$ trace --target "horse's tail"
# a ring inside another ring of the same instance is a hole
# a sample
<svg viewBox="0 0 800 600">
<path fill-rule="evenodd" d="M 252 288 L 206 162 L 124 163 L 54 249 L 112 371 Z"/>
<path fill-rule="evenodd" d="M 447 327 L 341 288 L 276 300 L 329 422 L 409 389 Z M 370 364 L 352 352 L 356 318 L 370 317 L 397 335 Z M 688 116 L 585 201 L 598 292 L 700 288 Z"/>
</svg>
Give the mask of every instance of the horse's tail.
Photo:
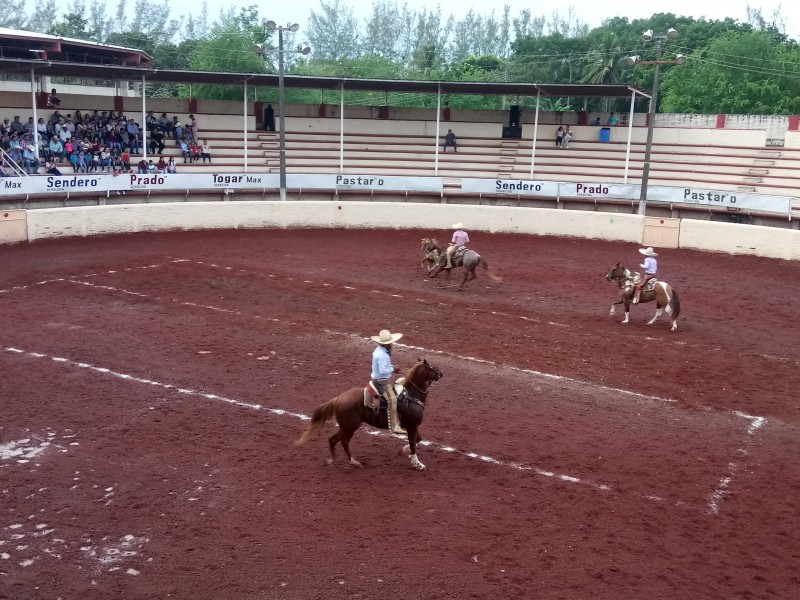
<svg viewBox="0 0 800 600">
<path fill-rule="evenodd" d="M 502 282 L 502 277 L 498 276 L 491 272 L 489 272 L 489 265 L 483 257 L 479 255 L 481 267 L 482 265 L 487 271 L 488 276 L 494 281 L 498 282 Z"/>
<path fill-rule="evenodd" d="M 676 290 L 672 287 L 672 292 L 673 312 L 672 319 L 675 320 L 677 319 L 680 313 L 681 308 L 678 294 Z"/>
<path fill-rule="evenodd" d="M 325 425 L 335 414 L 335 407 L 338 396 L 322 404 L 316 408 L 312 416 L 311 421 L 305 431 L 295 443 L 297 445 L 303 444 L 309 440 L 321 430 Z"/>
</svg>

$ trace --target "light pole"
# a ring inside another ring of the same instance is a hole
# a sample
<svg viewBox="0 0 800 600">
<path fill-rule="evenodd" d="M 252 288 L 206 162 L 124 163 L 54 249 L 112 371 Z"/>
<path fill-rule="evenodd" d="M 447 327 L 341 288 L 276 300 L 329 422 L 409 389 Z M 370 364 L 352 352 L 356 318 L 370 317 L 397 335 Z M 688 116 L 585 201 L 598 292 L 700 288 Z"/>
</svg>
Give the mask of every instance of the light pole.
<svg viewBox="0 0 800 600">
<path fill-rule="evenodd" d="M 285 140 L 285 111 L 284 100 L 285 96 L 284 85 L 284 51 L 283 36 L 284 30 L 293 33 L 299 31 L 299 25 L 295 23 L 290 23 L 285 26 L 280 26 L 271 20 L 264 23 L 266 30 L 278 32 L 278 65 L 279 87 L 279 166 L 280 172 L 279 176 L 280 196 L 281 201 L 286 201 L 286 163 Z M 262 56 L 267 51 L 266 44 L 256 44 L 253 48 L 254 52 Z M 310 47 L 305 44 L 300 44 L 295 51 L 306 56 L 310 51 Z"/>
<path fill-rule="evenodd" d="M 625 59 L 628 65 L 632 66 L 639 65 L 655 65 L 654 80 L 648 115 L 648 126 L 641 184 L 640 198 L 638 210 L 638 215 L 645 215 L 651 156 L 655 117 L 659 87 L 660 65 L 665 64 L 685 64 L 686 58 L 683 54 L 678 54 L 675 60 L 663 60 L 663 42 L 667 39 L 675 39 L 679 34 L 674 28 L 670 28 L 666 35 L 654 36 L 652 30 L 645 31 L 641 38 L 646 42 L 656 39 L 657 47 L 656 61 L 643 61 L 638 55 L 629 57 Z"/>
</svg>

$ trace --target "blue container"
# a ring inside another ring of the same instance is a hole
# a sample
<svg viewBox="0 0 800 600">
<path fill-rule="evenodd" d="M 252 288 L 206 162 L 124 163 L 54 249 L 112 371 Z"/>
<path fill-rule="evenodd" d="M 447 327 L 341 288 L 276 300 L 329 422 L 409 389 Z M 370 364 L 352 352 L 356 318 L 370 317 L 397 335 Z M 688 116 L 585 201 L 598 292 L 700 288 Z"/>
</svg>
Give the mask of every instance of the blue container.
<svg viewBox="0 0 800 600">
<path fill-rule="evenodd" d="M 607 143 L 610 142 L 611 134 L 611 129 L 608 127 L 604 127 L 600 129 L 600 134 L 599 141 Z"/>
</svg>

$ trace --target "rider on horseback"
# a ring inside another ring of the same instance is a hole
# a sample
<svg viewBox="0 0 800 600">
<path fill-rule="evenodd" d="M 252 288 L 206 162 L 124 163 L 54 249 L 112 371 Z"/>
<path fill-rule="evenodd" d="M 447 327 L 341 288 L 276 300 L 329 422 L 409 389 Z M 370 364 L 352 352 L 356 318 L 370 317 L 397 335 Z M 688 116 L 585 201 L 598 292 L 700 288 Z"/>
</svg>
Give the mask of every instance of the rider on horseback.
<svg viewBox="0 0 800 600">
<path fill-rule="evenodd" d="M 650 279 L 654 278 L 657 272 L 657 262 L 656 258 L 658 254 L 654 252 L 652 247 L 640 248 L 639 252 L 645 256 L 644 262 L 640 265 L 645 271 L 645 273 L 635 287 L 635 294 L 631 304 L 638 304 L 640 297 L 642 291 Z"/>
<path fill-rule="evenodd" d="M 392 433 L 405 434 L 406 430 L 400 426 L 397 410 L 397 397 L 395 393 L 392 378 L 394 374 L 399 372 L 399 368 L 393 366 L 391 358 L 392 344 L 402 338 L 402 333 L 392 333 L 387 330 L 382 330 L 378 336 L 370 336 L 378 345 L 372 355 L 372 371 L 371 378 L 376 387 L 387 400 L 389 417 L 389 426 Z"/>
<path fill-rule="evenodd" d="M 452 269 L 452 256 L 458 247 L 466 245 L 470 240 L 463 223 L 459 222 L 451 226 L 456 231 L 454 231 L 451 242 L 446 251 L 447 264 L 446 269 Z"/>
</svg>

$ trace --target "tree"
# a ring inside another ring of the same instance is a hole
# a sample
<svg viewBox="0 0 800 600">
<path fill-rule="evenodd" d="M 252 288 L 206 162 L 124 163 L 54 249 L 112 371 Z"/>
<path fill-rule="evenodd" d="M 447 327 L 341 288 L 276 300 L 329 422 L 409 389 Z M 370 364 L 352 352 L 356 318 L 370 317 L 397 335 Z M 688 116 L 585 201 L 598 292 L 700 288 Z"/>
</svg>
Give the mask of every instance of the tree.
<svg viewBox="0 0 800 600">
<path fill-rule="evenodd" d="M 11 29 L 24 29 L 28 22 L 28 20 L 25 9 L 25 0 L 8 0 L 0 5 L 0 22 L 5 27 Z"/>
<path fill-rule="evenodd" d="M 352 10 L 342 4 L 342 0 L 332 0 L 328 2 L 320 0 L 320 12 L 310 11 L 308 38 L 316 59 L 327 60 L 352 59 L 358 55 L 358 25 Z"/>
</svg>

